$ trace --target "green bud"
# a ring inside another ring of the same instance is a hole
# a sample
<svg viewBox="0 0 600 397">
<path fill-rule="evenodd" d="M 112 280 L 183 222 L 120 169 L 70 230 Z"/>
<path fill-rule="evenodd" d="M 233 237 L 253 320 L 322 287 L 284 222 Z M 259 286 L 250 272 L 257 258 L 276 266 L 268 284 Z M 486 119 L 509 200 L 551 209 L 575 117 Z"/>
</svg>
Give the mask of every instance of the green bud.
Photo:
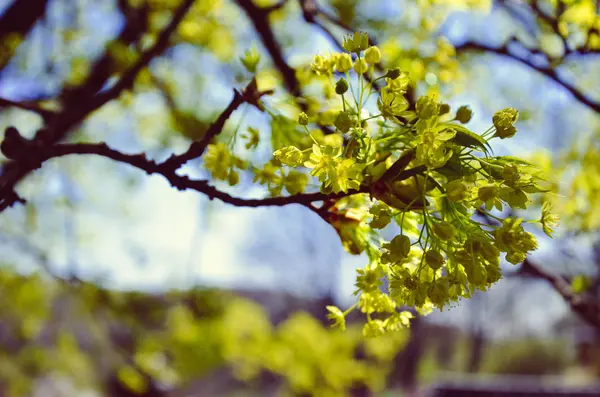
<svg viewBox="0 0 600 397">
<path fill-rule="evenodd" d="M 364 57 L 366 62 L 370 64 L 377 64 L 381 62 L 381 57 L 382 59 L 381 53 L 378 47 L 374 46 L 370 46 L 365 52 Z"/>
<path fill-rule="evenodd" d="M 342 95 L 347 91 L 349 87 L 347 82 L 344 78 L 340 78 L 337 82 L 335 87 L 335 91 L 338 95 Z"/>
<path fill-rule="evenodd" d="M 385 76 L 385 77 L 390 79 L 393 80 L 397 79 L 400 75 L 401 73 L 399 69 L 397 68 L 392 69 L 388 70 Z"/>
<path fill-rule="evenodd" d="M 459 249 L 454 252 L 454 259 L 465 267 L 465 269 L 471 267 L 472 265 L 473 255 L 472 257 L 471 253 L 464 249 Z"/>
<path fill-rule="evenodd" d="M 392 263 L 399 262 L 406 258 L 409 255 L 411 247 L 410 240 L 407 236 L 403 235 L 396 235 L 390 242 L 383 245 L 383 248 L 389 251 L 382 255 L 382 260 L 386 262 Z"/>
<path fill-rule="evenodd" d="M 443 305 L 448 299 L 448 286 L 444 283 L 440 282 L 436 282 L 430 286 L 427 292 L 428 297 L 434 305 Z"/>
<path fill-rule="evenodd" d="M 235 171 L 231 171 L 228 175 L 227 179 L 230 186 L 234 186 L 238 184 L 239 180 L 239 174 Z"/>
<path fill-rule="evenodd" d="M 517 131 L 515 127 L 513 126 L 508 126 L 510 127 L 506 127 L 496 128 L 496 132 L 495 136 L 497 136 L 501 138 L 502 139 L 510 138 L 514 136 L 515 135 Z"/>
<path fill-rule="evenodd" d="M 260 60 L 260 55 L 257 51 L 255 47 L 251 47 L 253 48 L 245 51 L 244 57 L 240 57 L 240 59 L 245 68 L 251 73 L 256 73 L 256 67 Z"/>
<path fill-rule="evenodd" d="M 473 284 L 477 286 L 485 286 L 487 282 L 487 271 L 481 264 L 477 263 L 475 265 L 467 269 L 467 278 L 469 283 Z"/>
<path fill-rule="evenodd" d="M 439 105 L 439 114 L 442 115 L 446 114 L 450 112 L 450 107 L 448 104 L 444 103 L 443 103 Z"/>
<path fill-rule="evenodd" d="M 436 270 L 440 268 L 444 265 L 445 261 L 444 257 L 443 257 L 439 251 L 430 250 L 426 252 L 425 257 L 425 262 L 434 270 Z"/>
<path fill-rule="evenodd" d="M 513 124 L 518 120 L 518 111 L 513 108 L 506 108 L 495 113 L 493 117 L 493 123 L 496 130 L 496 134 L 494 134 L 502 139 L 510 138 L 516 134 L 516 129 Z"/>
<path fill-rule="evenodd" d="M 519 114 L 517 110 L 513 108 L 505 108 L 495 113 L 493 117 L 493 123 L 496 128 L 506 128 L 512 126 L 518 119 Z"/>
<path fill-rule="evenodd" d="M 349 54 L 343 53 L 344 54 L 339 54 L 339 55 L 336 60 L 336 68 L 338 72 L 340 72 L 344 73 L 350 70 L 353 66 L 353 62 L 351 57 Z"/>
<path fill-rule="evenodd" d="M 334 122 L 334 124 L 337 128 L 339 130 L 344 133 L 348 132 L 352 127 L 356 126 L 356 118 L 348 112 L 343 112 L 339 112 L 339 113 Z"/>
<path fill-rule="evenodd" d="M 308 116 L 305 112 L 301 112 L 299 115 L 298 119 L 298 123 L 305 126 L 307 125 L 309 120 L 308 121 Z"/>
<path fill-rule="evenodd" d="M 433 231 L 435 235 L 443 241 L 447 241 L 455 237 L 455 231 L 453 226 L 447 222 L 443 221 L 441 222 L 433 224 Z"/>
<path fill-rule="evenodd" d="M 466 184 L 462 180 L 458 179 L 459 180 L 454 180 L 448 183 L 445 188 L 447 196 L 450 201 L 458 202 L 463 200 L 467 198 L 468 192 L 468 188 Z"/>
<path fill-rule="evenodd" d="M 368 68 L 368 66 L 364 58 L 359 58 L 361 59 L 357 59 L 354 65 L 354 68 L 355 72 L 359 74 L 363 74 L 367 72 Z"/>
<path fill-rule="evenodd" d="M 457 110 L 456 117 L 456 121 L 457 119 L 460 123 L 465 124 L 469 122 L 471 120 L 472 116 L 472 111 L 469 106 L 462 106 Z"/>
</svg>

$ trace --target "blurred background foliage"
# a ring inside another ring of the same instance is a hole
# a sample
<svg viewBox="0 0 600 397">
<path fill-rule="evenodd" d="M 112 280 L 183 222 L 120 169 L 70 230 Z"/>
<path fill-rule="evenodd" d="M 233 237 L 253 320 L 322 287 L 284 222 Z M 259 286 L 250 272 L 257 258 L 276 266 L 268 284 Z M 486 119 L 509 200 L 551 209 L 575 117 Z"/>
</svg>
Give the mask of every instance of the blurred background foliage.
<svg viewBox="0 0 600 397">
<path fill-rule="evenodd" d="M 458 373 L 557 375 L 564 383 L 587 384 L 600 376 L 600 289 L 597 229 L 600 225 L 600 8 L 595 0 L 502 0 L 332 1 L 196 0 L 177 28 L 166 49 L 136 75 L 132 88 L 94 112 L 72 130 L 66 141 L 103 141 L 124 152 L 146 151 L 151 158 L 163 159 L 201 137 L 228 102 L 232 88 L 244 85 L 252 78 L 239 59 L 252 47 L 260 56 L 256 76 L 260 90 L 276 89 L 266 101 L 282 113 L 271 120 L 251 106 L 234 113 L 220 138 L 239 156 L 238 165 L 250 161 L 256 170 L 238 170 L 241 183 L 229 190 L 250 198 L 282 187 L 252 183 L 253 177 L 267 170 L 272 149 L 286 144 L 311 145 L 297 141 L 295 118 L 301 109 L 327 120 L 318 105 L 332 96 L 323 80 L 309 72 L 313 53 L 335 51 L 344 33 L 365 30 L 377 41 L 386 64 L 410 72 L 415 92 L 436 94 L 453 107 L 469 104 L 475 113 L 470 128 L 482 130 L 495 110 L 510 105 L 522 112 L 515 144 L 493 148 L 500 154 L 528 156 L 560 185 L 559 194 L 549 197 L 564 221 L 556 237 L 530 259 L 569 285 L 571 296 L 556 289 L 556 278 L 541 276 L 525 266 L 512 268 L 495 288 L 449 311 L 416 318 L 411 329 L 376 339 L 363 339 L 360 324 L 350 323 L 346 332 L 330 330 L 324 306 L 351 302 L 353 271 L 365 260 L 344 254 L 336 233 L 303 208 L 238 209 L 170 188 L 164 181 L 99 158 L 75 157 L 50 161 L 19 185 L 19 193 L 28 198 L 27 204 L 3 211 L 0 226 L 0 386 L 2 395 L 68 396 L 367 395 L 392 390 L 412 391 Z M 15 125 L 29 138 L 44 124 L 41 110 L 59 110 L 67 97 L 75 105 L 86 94 L 77 90 L 92 76 L 99 76 L 98 89 L 126 72 L 170 21 L 181 0 L 4 0 L 0 2 L 0 127 Z M 576 317 L 572 297 L 597 310 L 598 324 L 590 324 Z M 193 160 L 184 169 L 192 177 L 209 177 L 210 165 Z M 317 140 L 334 139 L 315 132 Z M 285 186 L 291 194 L 297 180 Z"/>
</svg>

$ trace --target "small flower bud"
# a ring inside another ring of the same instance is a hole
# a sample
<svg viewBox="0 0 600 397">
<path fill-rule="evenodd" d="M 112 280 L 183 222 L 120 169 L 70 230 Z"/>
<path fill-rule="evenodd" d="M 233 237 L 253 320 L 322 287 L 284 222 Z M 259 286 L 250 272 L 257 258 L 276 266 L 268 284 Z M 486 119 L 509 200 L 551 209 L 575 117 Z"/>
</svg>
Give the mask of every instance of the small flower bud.
<svg viewBox="0 0 600 397">
<path fill-rule="evenodd" d="M 478 197 L 481 201 L 486 202 L 493 199 L 497 196 L 498 192 L 498 187 L 491 185 L 493 186 L 484 186 L 479 188 L 478 191 Z"/>
<path fill-rule="evenodd" d="M 349 87 L 347 82 L 344 78 L 340 78 L 337 82 L 335 87 L 335 91 L 338 95 L 342 95 L 347 91 Z"/>
<path fill-rule="evenodd" d="M 397 68 L 392 69 L 388 70 L 385 76 L 385 77 L 390 79 L 393 80 L 397 79 L 400 75 L 401 73 L 399 69 Z"/>
<path fill-rule="evenodd" d="M 434 305 L 442 305 L 447 301 L 448 297 L 447 287 L 441 283 L 433 283 L 429 288 L 427 292 L 428 297 Z"/>
<path fill-rule="evenodd" d="M 349 113 L 347 112 L 340 112 L 336 118 L 334 124 L 341 132 L 345 133 L 349 131 L 352 127 L 356 126 L 356 118 Z"/>
<path fill-rule="evenodd" d="M 366 62 L 370 64 L 377 64 L 382 61 L 381 60 L 381 53 L 378 47 L 374 46 L 370 46 L 365 52 L 364 57 Z"/>
<path fill-rule="evenodd" d="M 514 136 L 515 135 L 517 131 L 515 127 L 513 126 L 510 126 L 506 127 L 497 127 L 495 136 L 497 136 L 501 138 L 502 139 L 510 138 Z"/>
<path fill-rule="evenodd" d="M 340 72 L 344 73 L 348 71 L 353 67 L 353 63 L 352 58 L 349 54 L 344 53 L 339 55 L 336 60 L 336 68 L 338 72 Z"/>
<path fill-rule="evenodd" d="M 308 123 L 308 116 L 305 112 L 301 112 L 298 118 L 298 124 L 306 126 Z"/>
<path fill-rule="evenodd" d="M 436 270 L 440 268 L 444 265 L 445 261 L 443 257 L 439 251 L 436 251 L 430 250 L 426 252 L 425 257 L 425 261 L 429 267 L 430 267 L 434 270 Z"/>
<path fill-rule="evenodd" d="M 240 60 L 246 69 L 251 73 L 256 73 L 257 64 L 259 63 L 260 59 L 260 55 L 257 51 L 255 47 L 253 47 L 249 50 L 245 51 L 244 57 L 240 57 Z"/>
<path fill-rule="evenodd" d="M 517 110 L 513 108 L 505 108 L 495 113 L 493 117 L 493 124 L 497 129 L 511 127 L 518 119 L 519 114 Z"/>
<path fill-rule="evenodd" d="M 436 236 L 442 240 L 445 241 L 452 239 L 455 235 L 455 231 L 453 226 L 450 223 L 443 221 L 442 222 L 433 224 L 433 231 Z"/>
<path fill-rule="evenodd" d="M 460 106 L 456 113 L 456 118 L 460 123 L 465 124 L 469 122 L 471 120 L 472 116 L 472 111 L 469 106 Z"/>
<path fill-rule="evenodd" d="M 368 71 L 368 66 L 364 59 L 365 58 L 361 58 L 356 61 L 354 65 L 354 69 L 358 74 L 362 74 Z"/>
<path fill-rule="evenodd" d="M 436 103 L 434 99 L 428 96 L 422 96 L 417 100 L 416 107 L 416 112 L 419 118 L 424 119 L 429 119 L 439 114 L 439 107 L 437 103 Z"/>
<path fill-rule="evenodd" d="M 448 104 L 444 103 L 441 103 L 439 107 L 439 114 L 442 115 L 446 114 L 450 112 L 450 107 Z"/>
</svg>

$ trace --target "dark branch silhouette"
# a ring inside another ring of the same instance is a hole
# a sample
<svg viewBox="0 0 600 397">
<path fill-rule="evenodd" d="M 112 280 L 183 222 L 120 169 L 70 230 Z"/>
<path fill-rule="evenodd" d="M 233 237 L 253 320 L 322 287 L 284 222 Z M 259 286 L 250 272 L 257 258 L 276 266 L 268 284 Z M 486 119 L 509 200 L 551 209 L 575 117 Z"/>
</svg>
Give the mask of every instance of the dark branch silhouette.
<svg viewBox="0 0 600 397">
<path fill-rule="evenodd" d="M 600 113 L 600 102 L 591 98 L 574 85 L 570 83 L 560 76 L 556 69 L 548 66 L 539 66 L 532 62 L 531 56 L 538 54 L 542 54 L 539 50 L 529 49 L 513 37 L 508 40 L 505 44 L 499 47 L 495 47 L 480 43 L 469 41 L 456 46 L 456 52 L 463 52 L 472 51 L 496 54 L 517 61 L 522 64 L 535 71 L 544 75 L 567 90 L 575 99 L 597 113 Z M 509 44 L 513 44 L 518 45 L 527 51 L 529 54 L 528 58 L 521 57 L 513 53 L 509 48 Z"/>
</svg>

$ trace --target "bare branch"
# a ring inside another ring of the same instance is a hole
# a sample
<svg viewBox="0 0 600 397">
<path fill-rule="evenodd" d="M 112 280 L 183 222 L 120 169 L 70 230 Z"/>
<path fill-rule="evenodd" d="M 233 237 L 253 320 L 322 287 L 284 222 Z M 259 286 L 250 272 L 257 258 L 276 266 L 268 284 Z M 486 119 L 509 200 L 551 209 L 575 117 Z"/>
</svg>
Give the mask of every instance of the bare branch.
<svg viewBox="0 0 600 397">
<path fill-rule="evenodd" d="M 534 263 L 528 257 L 523 263 L 521 273 L 528 274 L 541 279 L 545 280 L 550 283 L 555 290 L 560 294 L 569 305 L 574 312 L 587 322 L 600 330 L 600 302 L 588 293 L 581 293 L 578 294 L 573 291 L 569 282 L 564 277 L 557 275 L 551 273 Z"/>
<path fill-rule="evenodd" d="M 55 112 L 45 109 L 35 104 L 30 103 L 26 102 L 18 102 L 3 98 L 0 98 L 0 108 L 13 107 L 33 112 L 40 116 L 46 121 L 56 114 Z"/>
<path fill-rule="evenodd" d="M 191 160 L 201 156 L 214 137 L 222 131 L 225 123 L 234 111 L 242 104 L 246 102 L 254 105 L 260 108 L 259 98 L 264 95 L 271 93 L 273 91 L 258 92 L 256 81 L 254 78 L 241 93 L 235 90 L 233 97 L 226 109 L 222 112 L 214 123 L 207 130 L 201 140 L 192 143 L 187 151 L 183 154 L 171 156 L 164 164 L 167 167 L 174 170 L 179 168 L 182 165 Z"/>
<path fill-rule="evenodd" d="M 257 7 L 252 0 L 236 0 L 237 4 L 243 9 L 253 25 L 256 31 L 259 35 L 265 47 L 269 53 L 276 67 L 282 75 L 286 88 L 291 94 L 297 97 L 301 96 L 300 86 L 295 74 L 295 70 L 289 66 L 284 58 L 281 48 L 275 37 L 274 33 L 269 22 L 268 17 L 270 12 L 269 9 Z"/>
<path fill-rule="evenodd" d="M 260 199 L 248 199 L 235 197 L 212 186 L 205 180 L 192 180 L 186 176 L 178 175 L 167 161 L 160 163 L 150 160 L 143 154 L 126 154 L 109 147 L 104 143 L 79 143 L 77 144 L 60 144 L 40 149 L 38 153 L 31 153 L 37 157 L 37 169 L 44 162 L 51 159 L 71 155 L 96 155 L 131 165 L 149 174 L 159 174 L 165 177 L 173 187 L 181 191 L 186 190 L 194 190 L 204 194 L 210 199 L 216 199 L 235 206 L 246 207 L 281 206 L 292 204 L 300 204 L 305 205 L 313 202 L 322 201 L 368 192 L 368 188 L 364 187 L 359 190 L 351 190 L 346 193 L 331 194 L 315 193 L 306 193 L 293 195 L 285 197 L 272 197 Z"/>
<path fill-rule="evenodd" d="M 86 108 L 86 112 L 90 112 L 100 107 L 111 100 L 117 98 L 121 92 L 131 87 L 136 77 L 144 68 L 148 66 L 150 62 L 164 51 L 168 46 L 170 38 L 193 4 L 195 0 L 185 0 L 179 8 L 175 12 L 172 19 L 165 29 L 161 32 L 153 46 L 143 53 L 136 63 L 130 69 L 126 71 L 116 84 L 105 92 L 97 95 Z"/>
<path fill-rule="evenodd" d="M 44 129 L 38 131 L 34 141 L 40 144 L 52 145 L 61 140 L 72 127 L 82 121 L 92 112 L 119 95 L 121 91 L 129 86 L 136 76 L 151 60 L 162 52 L 167 46 L 171 36 L 193 3 L 193 0 L 185 0 L 175 12 L 173 18 L 169 24 L 161 33 L 156 42 L 116 84 L 106 92 L 93 96 L 106 80 L 110 70 L 110 58 L 107 53 L 94 65 L 92 73 L 84 85 L 79 87 L 70 93 L 65 93 L 66 97 L 63 111 L 54 116 Z M 3 167 L 0 179 L 0 213 L 20 200 L 14 190 L 17 183 L 35 168 L 19 163 L 21 162 L 12 161 Z M 120 36 L 124 41 L 131 42 L 141 35 L 142 31 L 135 21 L 125 27 Z"/>
<path fill-rule="evenodd" d="M 46 11 L 48 0 L 22 0 L 18 1 L 13 1 L 11 5 L 6 9 L 0 17 L 0 42 L 8 36 L 12 34 L 16 34 L 23 38 L 29 33 L 37 21 L 43 17 Z M 11 54 L 3 54 L 0 64 L 0 71 L 4 68 L 10 59 Z"/>
<path fill-rule="evenodd" d="M 585 94 L 579 89 L 572 84 L 562 79 L 554 68 L 537 66 L 529 60 L 518 56 L 512 53 L 507 46 L 511 43 L 517 44 L 526 49 L 531 55 L 539 53 L 539 51 L 528 49 L 515 38 L 511 38 L 508 42 L 499 47 L 493 47 L 483 44 L 469 41 L 455 47 L 457 52 L 461 52 L 476 51 L 492 53 L 506 57 L 517 61 L 533 70 L 546 76 L 567 90 L 573 97 L 596 113 L 600 113 L 600 102 L 596 101 Z"/>
</svg>

